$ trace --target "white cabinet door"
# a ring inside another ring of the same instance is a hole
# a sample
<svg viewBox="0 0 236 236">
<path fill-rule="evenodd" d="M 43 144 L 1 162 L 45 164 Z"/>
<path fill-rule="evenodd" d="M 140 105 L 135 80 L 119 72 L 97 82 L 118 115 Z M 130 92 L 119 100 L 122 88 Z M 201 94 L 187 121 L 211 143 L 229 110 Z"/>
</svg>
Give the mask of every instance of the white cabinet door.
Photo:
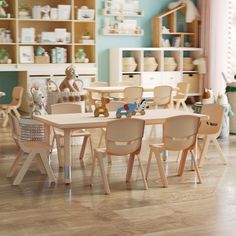
<svg viewBox="0 0 236 236">
<path fill-rule="evenodd" d="M 169 85 L 175 87 L 176 87 L 177 83 L 181 82 L 182 80 L 182 73 L 180 72 L 163 72 L 162 80 L 162 84 L 165 85 Z"/>
<path fill-rule="evenodd" d="M 160 72 L 147 72 L 142 74 L 142 78 L 141 85 L 145 87 L 145 86 L 148 87 L 153 87 L 158 86 L 162 84 L 162 73 Z M 144 97 L 153 97 L 153 92 L 145 92 L 144 95 Z"/>
</svg>

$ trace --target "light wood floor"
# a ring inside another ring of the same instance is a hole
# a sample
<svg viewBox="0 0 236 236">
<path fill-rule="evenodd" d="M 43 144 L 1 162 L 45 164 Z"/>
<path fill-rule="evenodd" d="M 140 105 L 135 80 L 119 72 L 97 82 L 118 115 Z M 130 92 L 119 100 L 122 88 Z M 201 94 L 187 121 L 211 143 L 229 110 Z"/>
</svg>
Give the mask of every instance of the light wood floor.
<svg viewBox="0 0 236 236">
<path fill-rule="evenodd" d="M 58 169 L 56 151 L 52 160 L 52 166 L 57 178 L 57 185 L 50 186 L 46 177 L 41 175 L 36 166 L 32 166 L 23 180 L 22 184 L 18 187 L 11 185 L 12 180 L 5 177 L 7 171 L 13 160 L 16 153 L 16 147 L 11 138 L 8 128 L 0 128 L 0 236 L 18 236 L 25 235 L 30 236 L 41 235 L 45 236 L 90 235 L 140 235 L 153 236 L 164 235 L 168 236 L 189 235 L 193 236 L 206 235 L 210 236 L 235 235 L 236 215 L 236 137 L 232 136 L 226 140 L 220 140 L 221 145 L 228 160 L 227 166 L 221 164 L 213 146 L 211 146 L 204 166 L 201 170 L 203 181 L 201 185 L 196 184 L 196 178 L 194 172 L 188 170 L 190 165 L 188 161 L 183 177 L 177 177 L 177 164 L 172 153 L 165 167 L 169 177 L 169 188 L 162 188 L 157 174 L 157 170 L 154 160 L 149 182 L 149 190 L 144 191 L 140 171 L 136 162 L 135 165 L 131 184 L 125 184 L 125 176 L 127 165 L 126 158 L 113 158 L 113 166 L 107 166 L 111 190 L 111 195 L 104 195 L 98 170 L 96 171 L 95 182 L 92 189 L 88 184 L 91 166 L 90 153 L 88 149 L 83 164 L 78 159 L 78 147 L 73 147 L 73 170 L 72 174 L 73 182 L 70 186 L 65 186 L 63 182 L 63 172 Z M 147 163 L 148 151 L 148 143 L 156 140 L 148 140 L 148 130 L 143 143 L 142 158 L 145 168 Z M 93 132 L 94 146 L 98 143 L 99 129 Z"/>
</svg>

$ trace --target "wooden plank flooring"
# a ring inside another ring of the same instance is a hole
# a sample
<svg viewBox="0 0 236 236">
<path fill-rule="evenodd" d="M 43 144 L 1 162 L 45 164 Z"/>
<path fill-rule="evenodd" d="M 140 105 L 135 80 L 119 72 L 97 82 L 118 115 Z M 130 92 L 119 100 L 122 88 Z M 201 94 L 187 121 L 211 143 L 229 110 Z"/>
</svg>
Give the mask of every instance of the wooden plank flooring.
<svg viewBox="0 0 236 236">
<path fill-rule="evenodd" d="M 227 166 L 221 164 L 214 147 L 210 147 L 207 159 L 201 171 L 203 179 L 203 185 L 196 184 L 196 177 L 194 172 L 188 170 L 190 165 L 188 161 L 183 177 L 176 177 L 177 169 L 176 157 L 171 153 L 165 168 L 168 174 L 169 188 L 162 188 L 157 174 L 157 170 L 154 160 L 151 171 L 149 182 L 149 190 L 144 191 L 140 172 L 136 161 L 134 166 L 133 178 L 130 184 L 125 184 L 125 176 L 127 165 L 127 158 L 113 158 L 113 166 L 107 165 L 111 190 L 111 195 L 104 195 L 99 173 L 97 168 L 93 189 L 88 184 L 91 166 L 90 153 L 88 149 L 83 163 L 78 160 L 79 147 L 73 147 L 73 170 L 72 175 L 73 181 L 70 186 L 65 186 L 63 182 L 63 171 L 58 169 L 57 160 L 55 150 L 52 160 L 52 166 L 57 179 L 57 184 L 50 186 L 46 176 L 42 176 L 35 164 L 31 167 L 21 185 L 17 187 L 11 185 L 12 180 L 5 177 L 16 153 L 16 147 L 11 138 L 9 128 L 0 128 L 0 236 L 40 235 L 44 236 L 91 235 L 134 235 L 157 236 L 161 235 L 170 236 L 187 235 L 196 236 L 205 235 L 210 236 L 235 235 L 236 215 L 236 136 L 231 136 L 226 140 L 219 141 L 229 162 Z M 147 163 L 148 151 L 148 143 L 157 141 L 155 139 L 149 140 L 147 129 L 142 150 L 142 159 L 145 168 Z M 99 130 L 92 131 L 94 147 L 98 142 Z"/>
</svg>

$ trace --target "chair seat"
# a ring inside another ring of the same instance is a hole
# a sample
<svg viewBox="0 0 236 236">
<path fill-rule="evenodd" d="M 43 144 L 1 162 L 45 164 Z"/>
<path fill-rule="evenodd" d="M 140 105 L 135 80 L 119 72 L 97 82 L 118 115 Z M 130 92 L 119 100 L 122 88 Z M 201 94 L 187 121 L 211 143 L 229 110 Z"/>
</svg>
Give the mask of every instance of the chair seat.
<svg viewBox="0 0 236 236">
<path fill-rule="evenodd" d="M 149 147 L 152 148 L 163 148 L 164 146 L 164 144 L 163 143 L 160 143 L 156 144 L 150 144 Z"/>
<path fill-rule="evenodd" d="M 20 143 L 22 144 L 23 151 L 26 153 L 29 153 L 33 151 L 38 152 L 44 150 L 50 150 L 50 146 L 49 144 L 45 142 L 35 141 L 30 141 L 28 142 L 24 142 Z"/>
</svg>

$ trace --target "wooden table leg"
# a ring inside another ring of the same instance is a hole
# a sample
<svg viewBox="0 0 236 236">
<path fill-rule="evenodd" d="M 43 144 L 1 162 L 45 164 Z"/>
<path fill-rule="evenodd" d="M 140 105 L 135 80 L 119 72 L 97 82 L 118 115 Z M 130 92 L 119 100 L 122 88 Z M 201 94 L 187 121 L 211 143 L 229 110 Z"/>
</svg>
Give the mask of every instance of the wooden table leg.
<svg viewBox="0 0 236 236">
<path fill-rule="evenodd" d="M 64 132 L 64 174 L 65 184 L 70 184 L 71 182 L 71 139 L 70 141 L 71 135 L 71 130 L 69 129 L 65 129 Z"/>
</svg>

